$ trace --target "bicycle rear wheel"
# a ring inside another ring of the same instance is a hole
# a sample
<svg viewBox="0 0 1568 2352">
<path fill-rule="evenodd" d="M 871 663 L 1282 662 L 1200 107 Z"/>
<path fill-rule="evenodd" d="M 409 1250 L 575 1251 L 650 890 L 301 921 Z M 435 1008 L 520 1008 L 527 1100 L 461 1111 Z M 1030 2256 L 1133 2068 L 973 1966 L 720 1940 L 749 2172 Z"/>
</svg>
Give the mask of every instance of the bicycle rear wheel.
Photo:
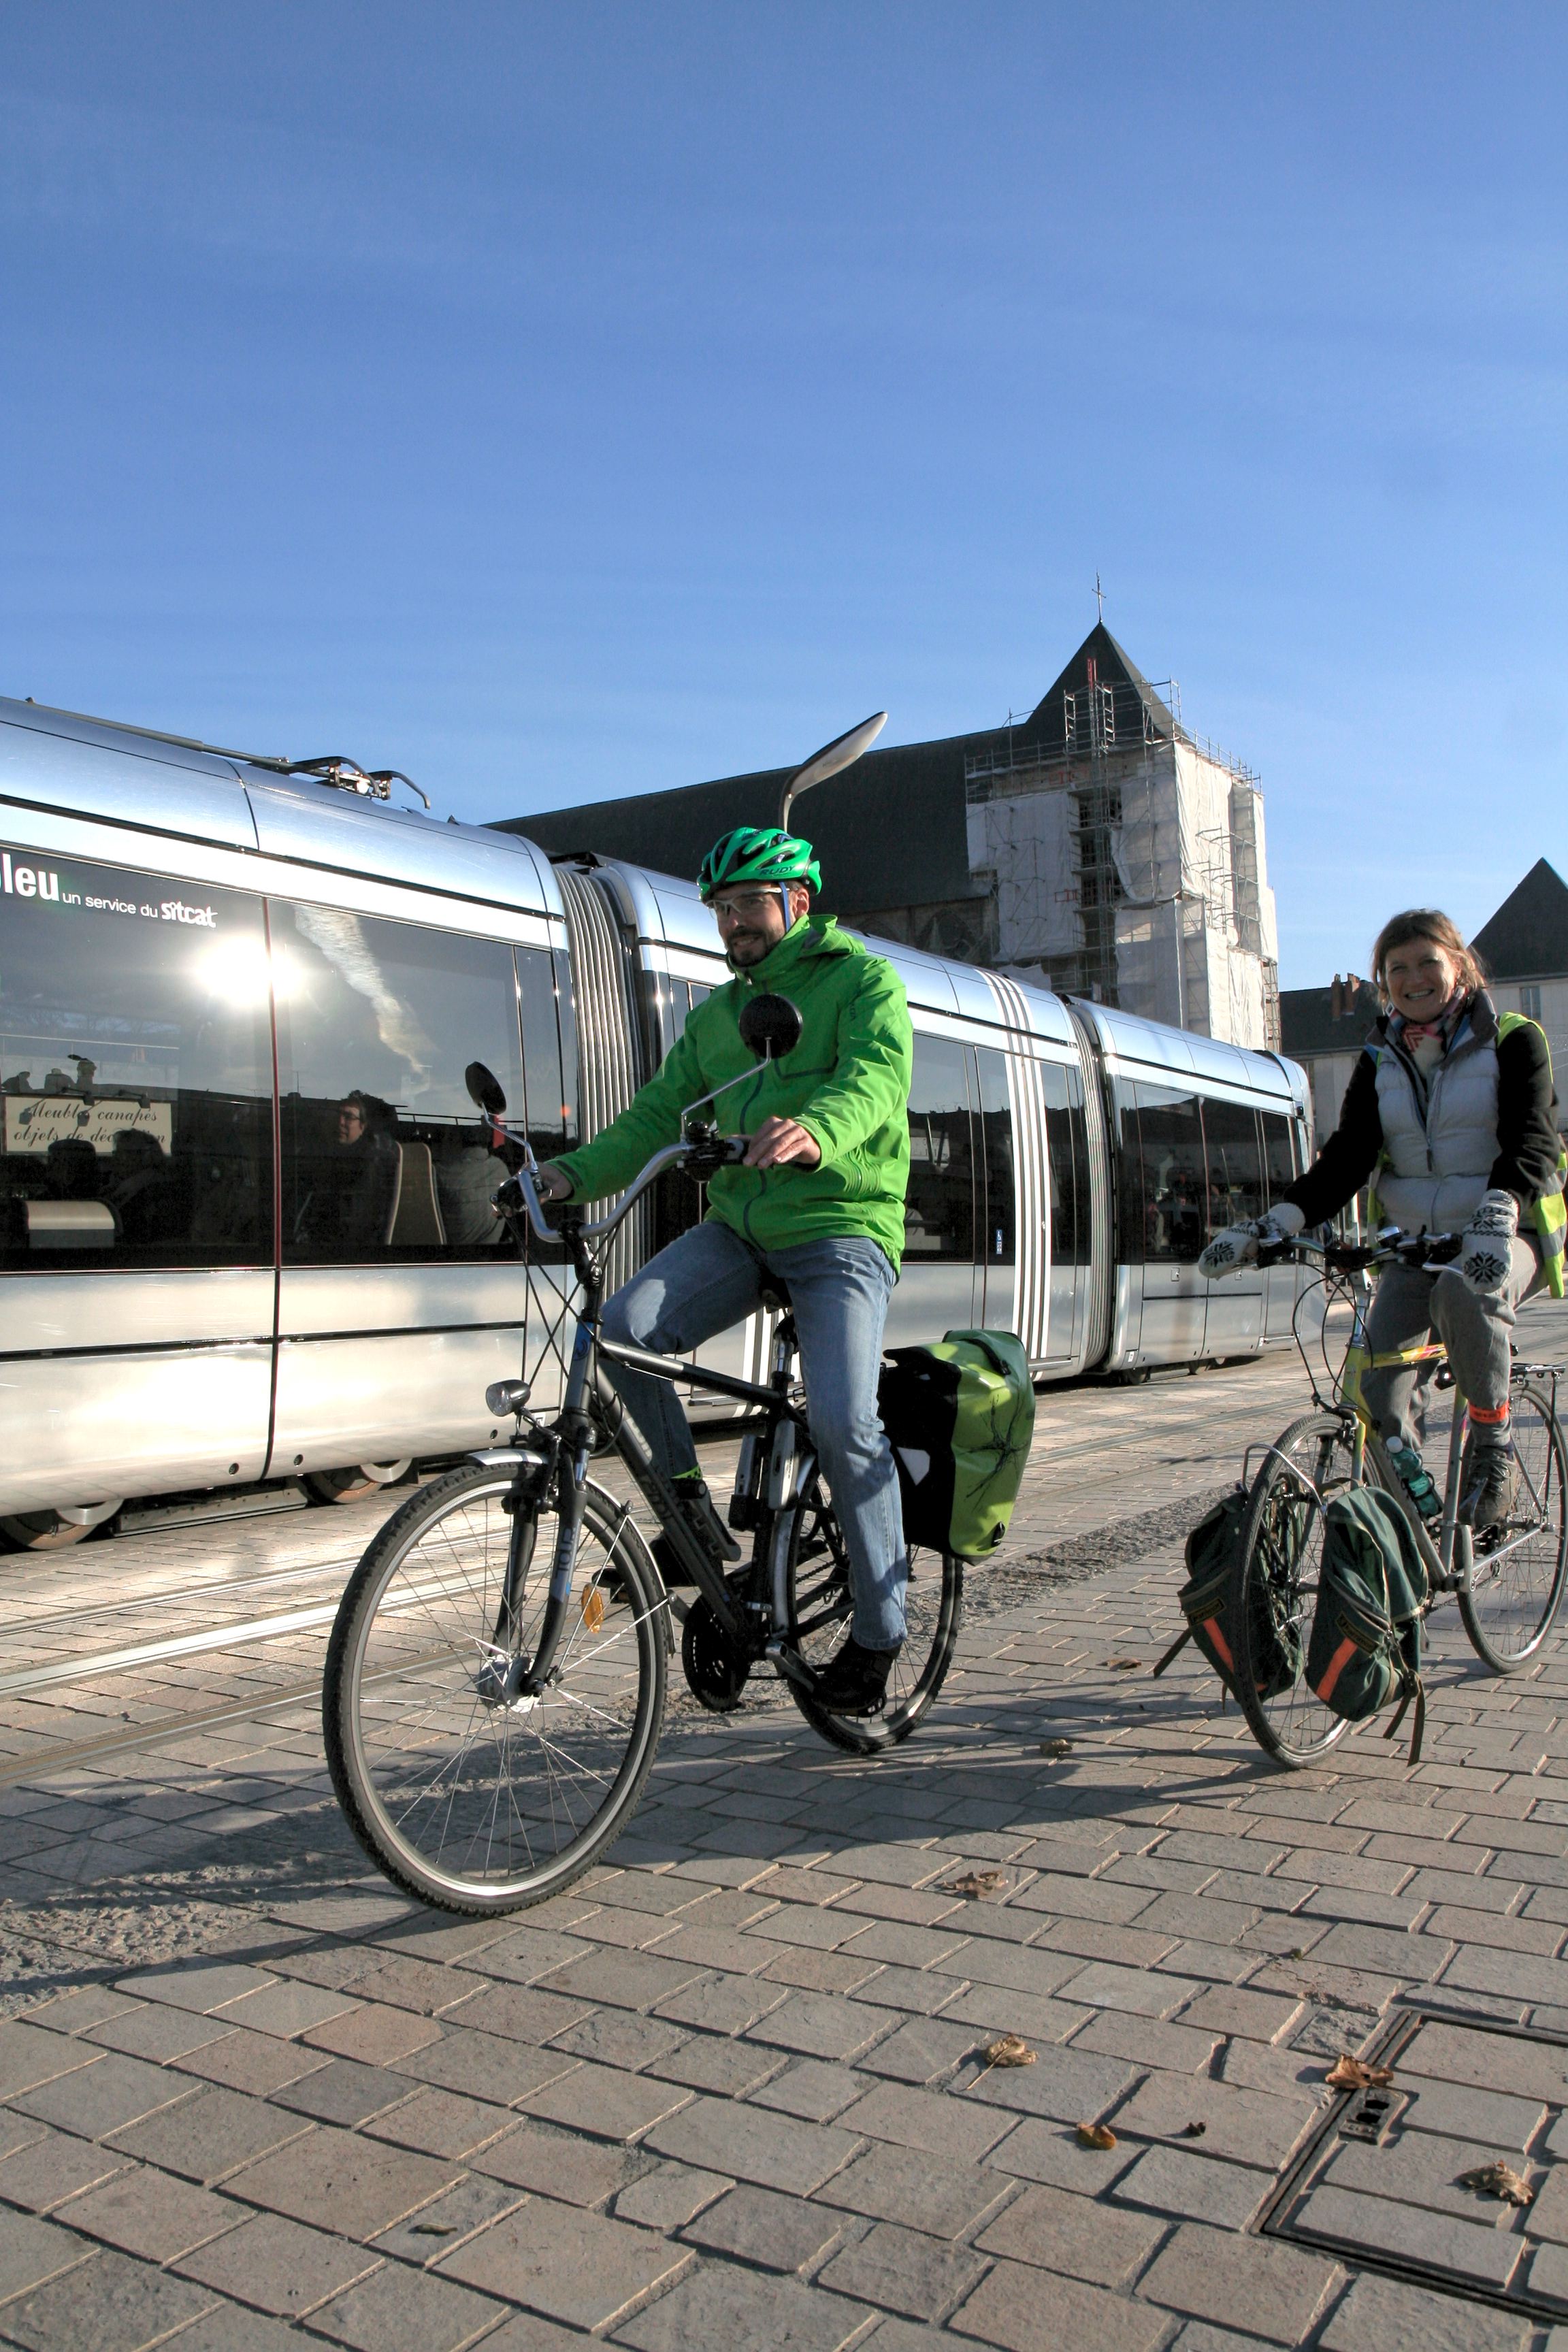
<svg viewBox="0 0 1568 2352">
<path fill-rule="evenodd" d="M 1290 1425 L 1272 1445 L 1254 1482 L 1243 1528 L 1233 1622 L 1237 1694 L 1258 1745 L 1278 1761 L 1294 1769 L 1310 1764 L 1331 1748 L 1349 1727 L 1320 1701 L 1305 1678 L 1307 1650 L 1317 1601 L 1328 1499 L 1351 1485 L 1352 1454 L 1347 1424 L 1333 1413 L 1310 1414 Z"/>
<path fill-rule="evenodd" d="M 1507 1518 L 1477 1538 L 1468 1591 L 1459 1592 L 1459 1609 L 1467 1633 L 1479 1655 L 1498 1673 L 1517 1672 L 1539 1651 L 1560 1609 L 1568 1566 L 1568 1452 L 1548 1393 L 1533 1381 L 1519 1380 L 1512 1385 L 1510 1399 L 1515 1465 L 1514 1491 Z"/>
<path fill-rule="evenodd" d="M 962 1617 L 963 1563 L 956 1556 L 921 1547 L 910 1547 L 910 1578 L 905 1599 L 907 1637 L 889 1675 L 886 1705 L 880 1717 L 838 1717 L 814 1704 L 809 1692 L 791 1682 L 791 1695 L 803 1715 L 822 1738 L 853 1753 L 870 1754 L 906 1739 L 927 1713 L 946 1676 Z M 847 1549 L 825 1481 L 818 1473 L 791 1517 L 786 1535 L 790 1643 L 808 1665 L 819 1671 L 835 1655 L 849 1634 L 852 1605 Z"/>
<path fill-rule="evenodd" d="M 435 1906 L 478 1916 L 522 1907 L 564 1887 L 606 1850 L 634 1811 L 657 1748 L 666 1687 L 667 1598 L 635 1529 L 602 1489 L 588 1486 L 573 1599 L 549 1686 L 535 1699 L 497 1697 L 492 1662 L 534 1646 L 550 1578 L 558 1521 L 547 1506 L 524 1519 L 531 1544 L 509 1625 L 505 1590 L 512 1518 L 502 1507 L 512 1485 L 508 1470 L 468 1465 L 437 1480 L 395 1514 L 370 1546 L 344 1592 L 329 1649 L 323 1696 L 324 1735 L 334 1790 L 353 1833 L 381 1870 L 403 1890 Z"/>
</svg>

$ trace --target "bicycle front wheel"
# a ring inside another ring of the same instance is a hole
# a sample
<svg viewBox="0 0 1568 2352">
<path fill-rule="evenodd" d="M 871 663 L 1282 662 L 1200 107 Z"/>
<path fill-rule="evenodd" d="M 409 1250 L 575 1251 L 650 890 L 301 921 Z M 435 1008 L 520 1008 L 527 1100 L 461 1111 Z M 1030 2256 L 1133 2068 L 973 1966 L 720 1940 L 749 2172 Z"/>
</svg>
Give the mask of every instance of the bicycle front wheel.
<svg viewBox="0 0 1568 2352">
<path fill-rule="evenodd" d="M 513 1518 L 502 1508 L 512 1482 L 507 1470 L 469 1464 L 437 1480 L 398 1511 L 373 1541 L 345 1591 L 329 1648 L 323 1698 L 325 1742 L 334 1789 L 353 1833 L 387 1878 L 422 1902 L 475 1916 L 524 1907 L 566 1886 L 606 1850 L 634 1811 L 657 1748 L 666 1688 L 667 1597 L 635 1529 L 603 1490 L 588 1486 L 573 1595 L 549 1686 L 535 1697 L 508 1697 L 495 1664 L 534 1646 L 549 1584 L 558 1521 L 547 1505 L 525 1517 L 521 1585 L 508 1600 L 506 1586 Z"/>
<path fill-rule="evenodd" d="M 1498 1673 L 1516 1672 L 1538 1653 L 1560 1609 L 1568 1559 L 1568 1453 L 1548 1393 L 1535 1382 L 1520 1379 L 1510 1391 L 1515 1463 L 1513 1488 L 1506 1518 L 1477 1538 L 1468 1589 L 1458 1595 L 1463 1625 L 1479 1655 Z"/>
<path fill-rule="evenodd" d="M 1320 1700 L 1306 1679 L 1306 1659 L 1319 1590 L 1327 1502 L 1351 1484 L 1352 1460 L 1349 1428 L 1333 1413 L 1314 1413 L 1291 1424 L 1272 1445 L 1255 1480 L 1243 1525 L 1233 1618 L 1237 1694 L 1250 1728 L 1261 1747 L 1279 1762 L 1295 1769 L 1313 1763 L 1334 1745 L 1349 1727 Z"/>
<path fill-rule="evenodd" d="M 962 1617 L 963 1562 L 955 1555 L 910 1546 L 909 1583 L 905 1594 L 906 1641 L 892 1666 L 882 1715 L 865 1718 L 837 1716 L 816 1705 L 807 1690 L 791 1682 L 791 1695 L 807 1721 L 826 1740 L 853 1753 L 870 1754 L 906 1739 L 928 1712 L 948 1672 Z M 850 1632 L 852 1601 L 847 1549 L 825 1482 L 819 1473 L 792 1514 L 786 1534 L 790 1644 L 807 1665 L 818 1671 L 837 1654 Z"/>
</svg>

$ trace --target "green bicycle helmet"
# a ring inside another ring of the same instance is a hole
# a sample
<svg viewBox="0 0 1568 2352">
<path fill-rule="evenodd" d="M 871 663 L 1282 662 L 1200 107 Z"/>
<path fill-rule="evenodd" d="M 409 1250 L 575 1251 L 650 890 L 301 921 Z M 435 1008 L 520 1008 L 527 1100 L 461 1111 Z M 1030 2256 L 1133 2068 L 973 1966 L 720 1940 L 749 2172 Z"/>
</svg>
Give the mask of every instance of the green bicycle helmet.
<svg viewBox="0 0 1568 2352">
<path fill-rule="evenodd" d="M 782 886 L 803 882 L 814 891 L 821 889 L 821 874 L 810 843 L 776 828 L 738 827 L 724 835 L 705 857 L 697 881 L 704 902 L 721 890 L 748 882 Z"/>
</svg>

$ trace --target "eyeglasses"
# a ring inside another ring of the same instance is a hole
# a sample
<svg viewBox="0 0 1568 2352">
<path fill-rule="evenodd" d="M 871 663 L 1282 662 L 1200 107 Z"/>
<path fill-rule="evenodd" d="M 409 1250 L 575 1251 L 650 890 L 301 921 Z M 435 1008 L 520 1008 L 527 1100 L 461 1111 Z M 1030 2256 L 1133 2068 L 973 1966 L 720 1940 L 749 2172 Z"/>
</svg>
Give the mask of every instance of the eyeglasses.
<svg viewBox="0 0 1568 2352">
<path fill-rule="evenodd" d="M 713 898 L 709 903 L 716 920 L 721 923 L 734 919 L 753 920 L 776 902 L 776 892 L 764 888 Z"/>
</svg>

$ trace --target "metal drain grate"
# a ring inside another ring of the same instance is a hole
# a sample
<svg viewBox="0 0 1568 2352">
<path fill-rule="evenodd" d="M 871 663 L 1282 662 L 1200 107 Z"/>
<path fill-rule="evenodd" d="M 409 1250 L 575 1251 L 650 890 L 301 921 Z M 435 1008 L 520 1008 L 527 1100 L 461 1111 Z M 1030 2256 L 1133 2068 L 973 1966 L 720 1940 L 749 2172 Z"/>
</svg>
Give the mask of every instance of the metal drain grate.
<svg viewBox="0 0 1568 2352">
<path fill-rule="evenodd" d="M 1342 2094 L 1288 2170 L 1260 2221 L 1263 2232 L 1334 2252 L 1350 2263 L 1528 2315 L 1560 2320 L 1568 2315 L 1568 2037 L 1425 2004 L 1399 2008 L 1365 2055 L 1369 2063 L 1393 2068 L 1392 2084 Z M 1462 2178 L 1501 2164 L 1522 2180 L 1531 2198 L 1523 2207 L 1460 2185 Z"/>
</svg>

